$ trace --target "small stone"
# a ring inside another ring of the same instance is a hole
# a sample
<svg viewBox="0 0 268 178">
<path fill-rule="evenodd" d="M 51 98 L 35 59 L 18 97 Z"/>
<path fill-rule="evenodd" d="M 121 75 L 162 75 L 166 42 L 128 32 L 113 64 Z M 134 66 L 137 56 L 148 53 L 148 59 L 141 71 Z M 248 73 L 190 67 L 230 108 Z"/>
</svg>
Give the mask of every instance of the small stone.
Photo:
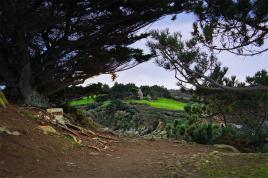
<svg viewBox="0 0 268 178">
<path fill-rule="evenodd" d="M 75 163 L 71 162 L 65 162 L 66 165 L 70 167 L 75 167 L 76 166 Z"/>
<path fill-rule="evenodd" d="M 9 135 L 12 135 L 17 136 L 22 135 L 17 131 L 11 131 L 5 127 L 0 127 L 0 133 L 5 133 Z"/>
<path fill-rule="evenodd" d="M 219 154 L 219 151 L 212 151 L 212 152 L 208 154 L 212 155 L 216 155 Z"/>
<path fill-rule="evenodd" d="M 64 112 L 63 114 L 63 109 L 61 108 L 50 108 L 46 110 L 47 112 L 53 115 L 57 123 L 64 125 L 65 125 L 65 121 L 63 116 Z"/>
<path fill-rule="evenodd" d="M 93 156 L 96 156 L 100 154 L 96 152 L 95 152 L 90 152 L 89 154 Z"/>
</svg>

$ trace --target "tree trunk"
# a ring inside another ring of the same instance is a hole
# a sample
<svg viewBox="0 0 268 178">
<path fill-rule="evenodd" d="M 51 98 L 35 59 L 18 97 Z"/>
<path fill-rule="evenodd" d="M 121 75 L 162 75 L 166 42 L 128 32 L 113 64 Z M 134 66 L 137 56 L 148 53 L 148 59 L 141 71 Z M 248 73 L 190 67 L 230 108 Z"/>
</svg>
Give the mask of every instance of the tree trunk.
<svg viewBox="0 0 268 178">
<path fill-rule="evenodd" d="M 33 92 L 33 90 L 31 86 L 31 65 L 32 64 L 28 63 L 22 68 L 19 81 L 19 89 L 23 98 L 24 102 L 26 102 L 28 98 Z"/>
</svg>

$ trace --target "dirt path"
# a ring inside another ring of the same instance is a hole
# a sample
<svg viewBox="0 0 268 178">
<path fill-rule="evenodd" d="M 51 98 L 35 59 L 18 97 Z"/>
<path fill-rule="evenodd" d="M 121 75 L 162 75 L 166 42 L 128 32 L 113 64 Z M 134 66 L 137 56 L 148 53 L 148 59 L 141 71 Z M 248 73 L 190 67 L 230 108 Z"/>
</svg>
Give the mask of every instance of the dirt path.
<svg viewBox="0 0 268 178">
<path fill-rule="evenodd" d="M 0 133 L 0 178 L 12 178 L 16 177 L 21 178 L 88 178 L 125 178 L 146 177 L 150 178 L 159 177 L 201 177 L 197 170 L 194 170 L 194 163 L 190 162 L 187 166 L 181 166 L 183 162 L 189 161 L 190 159 L 195 160 L 200 155 L 209 155 L 213 150 L 211 146 L 178 142 L 174 140 L 160 140 L 156 141 L 139 138 L 128 138 L 124 137 L 120 138 L 118 142 L 113 142 L 109 145 L 109 149 L 99 152 L 95 150 L 73 144 L 61 134 L 51 135 L 45 135 L 37 129 L 38 125 L 36 121 L 22 114 L 21 109 L 15 107 L 8 110 L 0 109 L 0 127 L 5 126 L 13 130 L 19 131 L 22 135 L 16 136 Z M 260 160 L 253 157 L 254 164 Z M 231 164 L 238 164 L 235 161 Z"/>
</svg>

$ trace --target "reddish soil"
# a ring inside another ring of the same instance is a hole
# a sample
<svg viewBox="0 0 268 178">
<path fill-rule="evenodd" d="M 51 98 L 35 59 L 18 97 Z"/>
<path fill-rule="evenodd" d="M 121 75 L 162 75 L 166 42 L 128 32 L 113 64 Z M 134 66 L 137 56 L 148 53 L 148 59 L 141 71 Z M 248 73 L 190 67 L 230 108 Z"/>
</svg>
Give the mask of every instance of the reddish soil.
<svg viewBox="0 0 268 178">
<path fill-rule="evenodd" d="M 98 152 L 93 149 L 86 147 L 79 146 L 70 142 L 66 137 L 61 130 L 57 129 L 59 134 L 49 135 L 45 135 L 37 128 L 39 124 L 37 121 L 23 114 L 25 109 L 10 105 L 8 109 L 4 109 L 0 108 L 0 127 L 4 126 L 12 130 L 19 131 L 22 135 L 18 136 L 10 135 L 4 133 L 0 133 L 0 177 L 7 178 L 19 177 L 24 178 L 101 178 L 139 177 L 186 177 L 183 172 L 177 169 L 178 160 L 184 159 L 198 153 L 207 153 L 212 151 L 211 147 L 205 145 L 180 143 L 173 140 L 161 140 L 157 141 L 147 140 L 140 138 L 134 138 L 120 137 L 118 142 L 111 142 L 107 144 L 109 148 Z M 93 143 L 90 137 L 85 137 L 82 142 L 89 143 Z"/>
</svg>

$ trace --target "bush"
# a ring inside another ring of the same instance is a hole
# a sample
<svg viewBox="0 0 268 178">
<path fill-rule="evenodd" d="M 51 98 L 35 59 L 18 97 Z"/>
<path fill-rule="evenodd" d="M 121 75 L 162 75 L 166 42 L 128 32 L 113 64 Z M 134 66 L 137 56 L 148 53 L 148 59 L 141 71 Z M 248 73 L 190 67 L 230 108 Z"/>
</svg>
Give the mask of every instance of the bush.
<svg viewBox="0 0 268 178">
<path fill-rule="evenodd" d="M 191 125 L 183 124 L 178 127 L 177 128 L 176 133 L 177 137 L 180 136 L 187 140 L 192 141 L 203 144 L 212 144 L 219 143 L 220 139 L 222 135 L 222 129 L 217 125 L 209 123 L 205 123 L 203 124 L 193 124 Z"/>
<path fill-rule="evenodd" d="M 204 144 L 212 144 L 219 143 L 223 134 L 223 129 L 217 124 L 209 123 L 205 120 L 200 119 L 200 115 L 204 114 L 206 110 L 206 109 L 205 105 L 197 103 L 190 103 L 192 104 L 187 104 L 184 109 L 187 113 L 187 115 L 185 119 L 179 120 L 175 120 L 172 124 L 167 127 L 167 132 L 169 137 L 180 138 L 182 138 L 186 140 Z"/>
</svg>

